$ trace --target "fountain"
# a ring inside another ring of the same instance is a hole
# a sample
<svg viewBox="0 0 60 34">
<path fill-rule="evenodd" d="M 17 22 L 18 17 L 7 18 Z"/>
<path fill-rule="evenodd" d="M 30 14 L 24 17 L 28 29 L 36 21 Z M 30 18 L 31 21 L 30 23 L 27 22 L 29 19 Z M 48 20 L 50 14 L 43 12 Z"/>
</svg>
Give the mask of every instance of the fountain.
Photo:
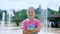
<svg viewBox="0 0 60 34">
<path fill-rule="evenodd" d="M 5 12 L 3 12 L 2 20 L 1 25 L 1 32 L 4 32 L 4 28 L 5 18 Z"/>
<path fill-rule="evenodd" d="M 49 30 L 51 30 L 51 23 L 49 23 Z"/>
<path fill-rule="evenodd" d="M 42 10 L 41 7 L 41 5 L 39 5 L 39 7 L 40 11 L 39 9 L 40 13 L 39 14 L 40 22 L 44 24 L 44 25 L 41 26 L 43 27 L 46 31 L 48 27 L 47 23 L 48 25 L 47 20 L 47 9 Z"/>
<path fill-rule="evenodd" d="M 10 11 L 8 11 L 8 15 L 9 15 L 9 20 L 8 20 L 8 27 L 5 27 L 5 12 L 4 11 L 2 16 L 2 22 L 1 22 L 1 34 L 3 34 L 3 32 L 5 32 L 6 29 L 8 31 L 9 30 L 10 31 L 11 14 Z M 9 28 L 8 28 L 9 27 Z"/>
<path fill-rule="evenodd" d="M 11 22 L 11 17 L 14 16 L 13 11 L 11 8 L 10 11 L 9 9 L 7 13 L 8 15 L 8 20 L 9 18 L 8 23 L 9 29 L 7 30 L 11 30 L 11 24 L 10 26 Z"/>
<path fill-rule="evenodd" d="M 8 10 L 7 12 L 8 16 L 8 27 L 5 26 L 5 13 L 4 11 L 2 17 L 1 28 L 1 34 L 4 34 L 2 33 L 7 31 L 9 34 L 11 27 L 10 26 L 12 14 L 12 10 Z"/>
<path fill-rule="evenodd" d="M 46 20 L 46 31 L 48 28 L 48 24 L 47 17 L 48 19 L 47 14 L 48 16 L 47 12 L 47 8 L 45 11 L 46 11 L 46 18 L 45 16 Z"/>
<path fill-rule="evenodd" d="M 9 29 L 7 30 L 10 30 L 10 26 L 11 20 L 11 13 L 12 12 L 8 11 L 9 20 L 8 21 L 8 25 Z"/>
</svg>

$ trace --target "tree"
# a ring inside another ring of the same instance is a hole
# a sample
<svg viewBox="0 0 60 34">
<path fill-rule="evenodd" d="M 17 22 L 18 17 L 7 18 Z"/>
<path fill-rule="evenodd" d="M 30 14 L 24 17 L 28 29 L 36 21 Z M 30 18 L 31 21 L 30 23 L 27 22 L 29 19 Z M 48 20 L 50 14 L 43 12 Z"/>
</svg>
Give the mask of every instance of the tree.
<svg viewBox="0 0 60 34">
<path fill-rule="evenodd" d="M 23 10 L 15 11 L 14 9 L 14 15 L 16 15 L 12 17 L 12 21 L 16 22 L 17 26 L 19 26 L 19 22 L 21 22 L 25 19 L 27 18 L 26 11 L 24 8 Z"/>
<path fill-rule="evenodd" d="M 59 8 L 59 14 L 60 12 L 60 6 Z"/>
<path fill-rule="evenodd" d="M 2 20 L 2 10 L 0 8 L 0 20 Z"/>
<path fill-rule="evenodd" d="M 7 20 L 6 16 L 7 18 L 7 11 L 5 10 L 1 10 L 0 8 L 0 20 L 2 20 L 2 16 L 4 11 L 5 13 L 5 22 Z"/>
<path fill-rule="evenodd" d="M 48 14 L 57 14 L 59 12 L 54 10 L 53 10 L 49 8 L 48 9 Z"/>
</svg>

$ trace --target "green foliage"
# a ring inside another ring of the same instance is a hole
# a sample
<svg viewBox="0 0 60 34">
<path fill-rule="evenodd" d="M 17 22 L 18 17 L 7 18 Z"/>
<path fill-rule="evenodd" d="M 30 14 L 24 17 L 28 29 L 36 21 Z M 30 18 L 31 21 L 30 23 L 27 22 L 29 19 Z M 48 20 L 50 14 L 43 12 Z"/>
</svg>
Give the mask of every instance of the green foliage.
<svg viewBox="0 0 60 34">
<path fill-rule="evenodd" d="M 12 21 L 16 22 L 20 22 L 24 20 L 27 16 L 26 15 L 26 10 L 25 9 L 23 10 L 19 11 L 21 10 L 17 11 L 15 11 L 14 14 L 15 16 L 12 17 Z"/>
<path fill-rule="evenodd" d="M 15 10 L 14 15 L 15 15 L 12 20 L 13 21 L 18 22 L 19 19 L 19 22 L 21 22 L 25 19 L 27 18 L 27 10 L 25 9 L 22 10 L 16 11 Z M 37 10 L 35 11 L 38 12 L 38 13 L 37 13 L 35 14 L 35 18 L 39 18 L 39 15 L 38 15 L 39 12 Z"/>
<path fill-rule="evenodd" d="M 37 14 L 35 14 L 35 18 L 39 19 L 39 15 Z"/>
<path fill-rule="evenodd" d="M 60 12 L 60 6 L 59 8 L 59 14 Z"/>
<path fill-rule="evenodd" d="M 56 14 L 60 12 L 53 10 L 49 8 L 48 9 L 48 14 Z"/>
<path fill-rule="evenodd" d="M 36 14 L 39 14 L 40 13 L 40 9 L 38 8 L 36 8 L 35 11 Z"/>
<path fill-rule="evenodd" d="M 2 10 L 0 10 L 0 20 L 2 20 Z"/>
</svg>

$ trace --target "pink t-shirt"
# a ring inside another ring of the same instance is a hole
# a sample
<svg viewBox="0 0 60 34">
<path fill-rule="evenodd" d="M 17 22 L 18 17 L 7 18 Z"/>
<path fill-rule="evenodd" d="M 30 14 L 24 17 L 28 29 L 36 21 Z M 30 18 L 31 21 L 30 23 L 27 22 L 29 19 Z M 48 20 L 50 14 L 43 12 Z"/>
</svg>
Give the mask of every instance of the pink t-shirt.
<svg viewBox="0 0 60 34">
<path fill-rule="evenodd" d="M 22 23 L 22 29 L 26 29 L 26 21 L 25 19 Z M 35 22 L 36 22 L 36 27 L 41 27 L 40 22 L 37 18 Z M 28 25 L 32 25 L 34 22 L 34 20 L 26 20 L 28 21 Z"/>
</svg>

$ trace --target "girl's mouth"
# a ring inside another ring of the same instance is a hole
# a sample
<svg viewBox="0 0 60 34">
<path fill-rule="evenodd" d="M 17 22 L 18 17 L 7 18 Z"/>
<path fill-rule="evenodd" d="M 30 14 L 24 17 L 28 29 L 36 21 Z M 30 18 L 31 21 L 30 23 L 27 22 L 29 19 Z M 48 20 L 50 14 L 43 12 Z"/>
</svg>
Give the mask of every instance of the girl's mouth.
<svg viewBox="0 0 60 34">
<path fill-rule="evenodd" d="M 30 15 L 28 16 L 32 16 L 34 15 Z"/>
</svg>

